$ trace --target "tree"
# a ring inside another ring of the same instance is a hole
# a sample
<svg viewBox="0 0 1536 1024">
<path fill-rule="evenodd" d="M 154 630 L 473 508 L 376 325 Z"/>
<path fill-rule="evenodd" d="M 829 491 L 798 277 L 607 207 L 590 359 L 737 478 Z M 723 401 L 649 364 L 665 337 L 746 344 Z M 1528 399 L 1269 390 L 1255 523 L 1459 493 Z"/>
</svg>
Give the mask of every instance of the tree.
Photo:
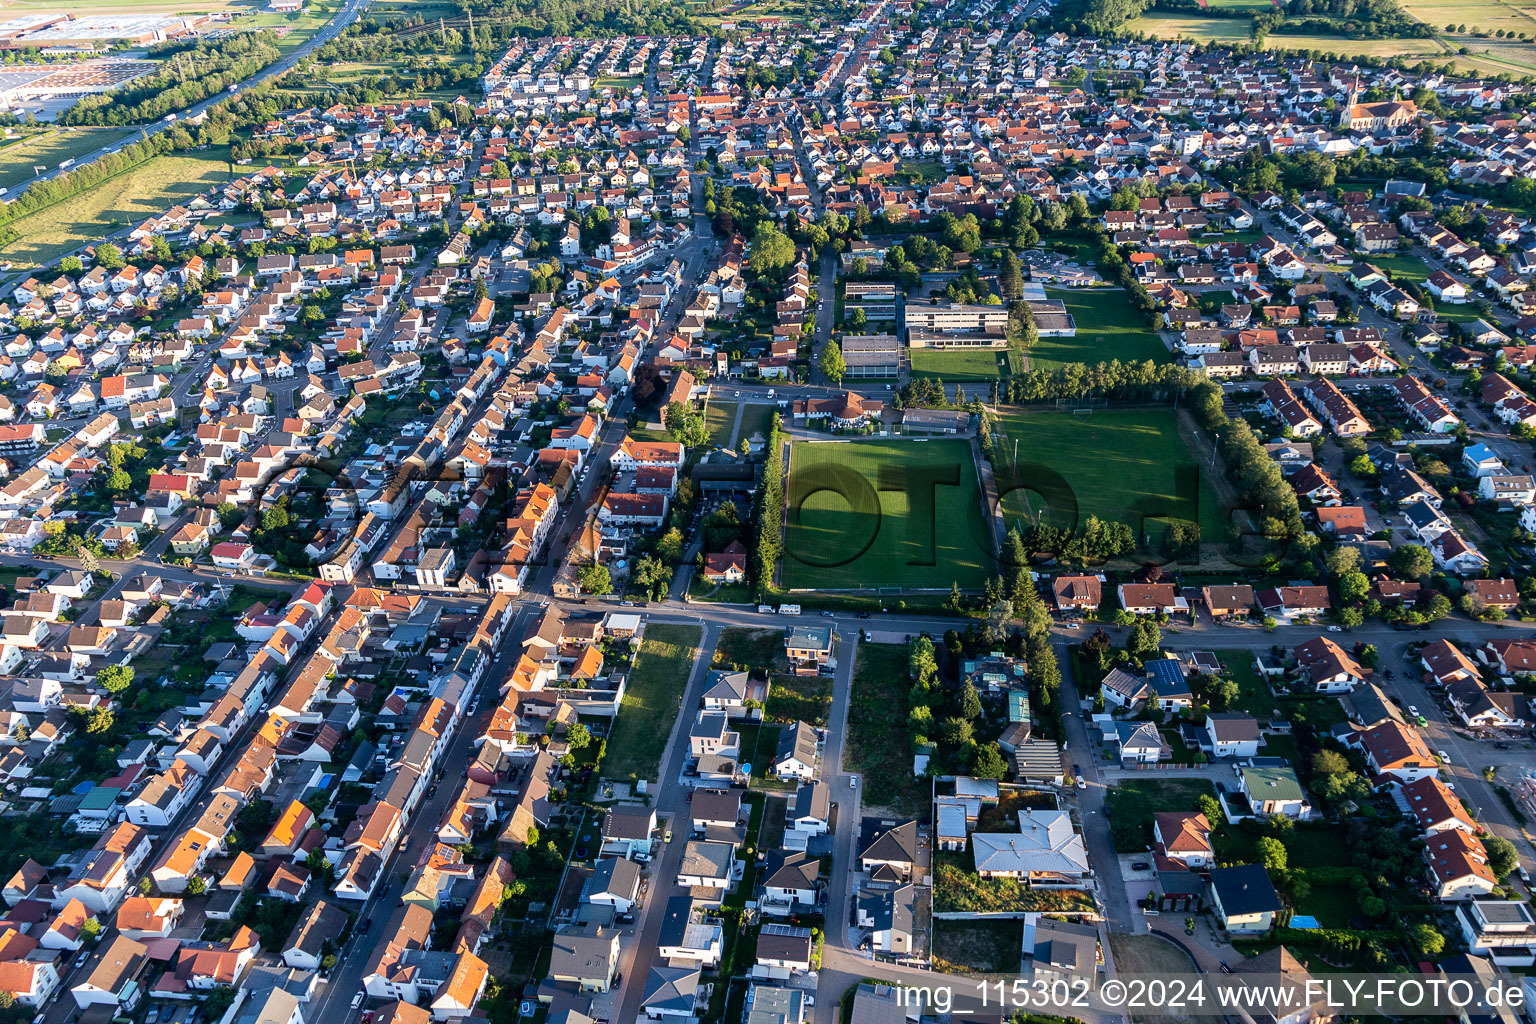
<svg viewBox="0 0 1536 1024">
<path fill-rule="evenodd" d="M 1388 557 L 1388 566 L 1399 579 L 1412 581 L 1421 579 L 1429 575 L 1433 568 L 1433 557 L 1425 546 L 1411 543 L 1401 545 L 1394 549 Z"/>
<path fill-rule="evenodd" d="M 959 693 L 957 702 L 960 715 L 968 720 L 974 720 L 980 716 L 982 709 L 979 692 L 968 679 L 963 685 Z"/>
<path fill-rule="evenodd" d="M 1010 300 L 1017 299 L 1021 296 L 1024 284 L 1020 262 L 1012 250 L 1005 250 L 1000 265 L 998 275 L 998 284 L 1004 296 Z"/>
<path fill-rule="evenodd" d="M 696 447 L 705 443 L 708 439 L 709 435 L 704 416 L 698 411 L 677 402 L 668 404 L 665 415 L 665 422 L 670 435 L 673 439 L 686 447 Z"/>
<path fill-rule="evenodd" d="M 198 874 L 187 880 L 186 890 L 189 895 L 198 896 L 205 892 L 207 884 L 205 879 Z M 210 993 L 209 999 L 211 999 L 218 993 L 218 989 Z M 204 1000 L 206 1005 L 208 1000 Z"/>
<path fill-rule="evenodd" d="M 1341 577 L 1353 572 L 1358 572 L 1360 568 L 1360 553 L 1355 547 L 1341 546 L 1329 552 L 1325 559 L 1325 564 L 1330 575 L 1336 578 Z"/>
<path fill-rule="evenodd" d="M 759 275 L 772 274 L 793 262 L 795 255 L 794 243 L 786 234 L 770 222 L 766 220 L 759 222 L 752 236 L 749 268 Z"/>
<path fill-rule="evenodd" d="M 132 485 L 132 479 L 128 472 L 120 468 L 111 470 L 107 475 L 105 481 L 105 488 L 114 493 L 121 493 L 127 491 Z"/>
<path fill-rule="evenodd" d="M 971 768 L 973 777 L 1000 780 L 1006 778 L 1008 766 L 996 743 L 994 742 L 976 748 Z"/>
<path fill-rule="evenodd" d="M 1439 956 L 1445 949 L 1445 940 L 1441 931 L 1427 923 L 1422 922 L 1410 927 L 1408 934 L 1408 938 L 1421 956 L 1432 958 Z"/>
<path fill-rule="evenodd" d="M 582 566 L 577 573 L 579 583 L 584 592 L 601 597 L 612 593 L 613 588 L 610 571 L 607 567 L 594 562 Z"/>
<path fill-rule="evenodd" d="M 1263 836 L 1256 841 L 1255 852 L 1265 869 L 1272 872 L 1284 870 L 1287 865 L 1287 852 L 1285 846 L 1279 840 L 1269 836 Z"/>
<path fill-rule="evenodd" d="M 570 749 L 574 751 L 583 749 L 590 743 L 591 735 L 587 726 L 579 722 L 575 722 L 568 725 L 566 731 L 566 740 Z"/>
<path fill-rule="evenodd" d="M 635 565 L 634 579 L 654 601 L 661 599 L 670 583 L 673 575 L 673 569 L 654 556 L 648 555 L 640 558 Z"/>
<path fill-rule="evenodd" d="M 1127 640 L 1127 649 L 1131 655 L 1139 660 L 1144 661 L 1158 653 L 1161 643 L 1160 631 L 1155 621 L 1149 616 L 1138 617 Z"/>
<path fill-rule="evenodd" d="M 112 709 L 102 706 L 98 706 L 78 712 L 77 718 L 87 736 L 101 736 L 111 731 L 115 723 L 115 717 Z"/>
<path fill-rule="evenodd" d="M 1483 845 L 1488 857 L 1488 866 L 1498 880 L 1502 880 L 1519 865 L 1519 854 L 1512 842 L 1500 836 L 1490 835 L 1483 839 Z"/>
<path fill-rule="evenodd" d="M 819 360 L 819 368 L 823 375 L 836 384 L 840 383 L 846 372 L 846 364 L 838 343 L 834 340 L 829 340 L 823 350 Z"/>
<path fill-rule="evenodd" d="M 1333 750 L 1321 750 L 1313 754 L 1311 761 L 1311 769 L 1314 775 L 1334 775 L 1346 773 L 1351 770 L 1349 762 L 1345 755 Z"/>
<path fill-rule="evenodd" d="M 673 527 L 657 541 L 656 553 L 660 558 L 670 563 L 676 563 L 682 560 L 685 548 L 683 535 L 679 529 Z"/>
<path fill-rule="evenodd" d="M 974 741 L 974 735 L 972 723 L 960 717 L 948 717 L 941 724 L 941 736 L 946 744 L 956 748 L 968 746 Z"/>
<path fill-rule="evenodd" d="M 1339 578 L 1338 587 L 1341 600 L 1347 604 L 1354 604 L 1365 599 L 1370 589 L 1370 582 L 1363 572 L 1352 571 Z"/>
<path fill-rule="evenodd" d="M 1213 796 L 1207 793 L 1202 795 L 1198 798 L 1197 805 L 1200 811 L 1207 818 L 1207 824 L 1214 824 L 1224 820 L 1224 815 L 1219 801 Z"/>
<path fill-rule="evenodd" d="M 99 244 L 95 248 L 95 262 L 97 266 L 107 270 L 121 270 L 126 264 L 122 251 L 117 245 L 108 242 Z"/>
<path fill-rule="evenodd" d="M 1240 687 L 1235 680 L 1222 677 L 1209 677 L 1209 682 L 1206 689 L 1207 699 L 1213 709 L 1223 711 L 1233 707 L 1240 695 Z"/>
<path fill-rule="evenodd" d="M 95 684 L 111 694 L 115 695 L 124 691 L 132 684 L 135 673 L 132 667 L 119 665 L 104 667 L 96 673 L 94 679 Z"/>
</svg>

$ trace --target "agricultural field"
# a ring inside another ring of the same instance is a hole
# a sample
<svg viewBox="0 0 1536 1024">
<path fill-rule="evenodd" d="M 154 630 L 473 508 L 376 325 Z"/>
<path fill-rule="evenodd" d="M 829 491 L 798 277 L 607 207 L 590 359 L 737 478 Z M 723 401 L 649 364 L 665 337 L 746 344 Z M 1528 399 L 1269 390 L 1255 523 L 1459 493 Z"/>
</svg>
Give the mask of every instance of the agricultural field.
<svg viewBox="0 0 1536 1024">
<path fill-rule="evenodd" d="M 982 520 L 978 479 L 969 443 L 957 440 L 897 441 L 797 442 L 792 447 L 789 477 L 789 512 L 782 573 L 784 587 L 827 589 L 893 587 L 946 590 L 957 581 L 962 588 L 981 587 L 994 570 L 989 529 Z M 920 481 L 948 478 L 956 484 L 925 484 Z"/>
<path fill-rule="evenodd" d="M 1121 289 L 1047 289 L 1048 298 L 1063 301 L 1067 312 L 1076 320 L 1076 337 L 1042 337 L 1029 349 L 1030 368 L 1047 370 L 1071 363 L 1095 363 L 1118 359 L 1123 362 L 1147 360 L 1166 362 L 1172 358 L 1167 348 L 1128 301 Z"/>
<path fill-rule="evenodd" d="M 998 418 L 1004 436 L 996 441 L 999 458 L 999 486 L 1004 488 L 1017 439 L 1018 484 L 1045 497 L 1042 508 L 1026 508 L 1021 496 L 1003 499 L 1004 512 L 1011 523 L 1049 507 L 1054 516 L 1061 502 L 1053 498 L 1045 481 L 1031 478 L 1030 465 L 1041 466 L 1058 474 L 1076 501 L 1078 526 L 1090 515 L 1135 526 L 1131 512 L 1197 521 L 1207 542 L 1224 537 L 1226 518 L 1203 466 L 1196 464 L 1179 433 L 1177 417 L 1173 409 L 1141 409 L 1132 411 L 1098 411 L 1086 416 L 1068 412 L 1006 413 Z M 1196 475 L 1194 488 L 1179 485 L 1175 470 L 1183 465 Z M 1070 523 L 1056 518 L 1056 525 L 1065 527 Z"/>
<path fill-rule="evenodd" d="M 35 176 L 35 166 L 41 165 L 53 170 L 64 160 L 75 159 L 128 137 L 134 133 L 125 129 L 106 128 L 83 130 L 50 130 L 35 134 L 21 136 L 0 144 L 0 188 L 11 189 Z"/>
<path fill-rule="evenodd" d="M 228 148 L 220 145 L 203 151 L 161 156 L 106 181 L 93 189 L 13 222 L 13 226 L 21 235 L 1 250 L 6 258 L 21 264 L 42 264 L 84 245 L 102 239 L 121 228 L 195 196 L 215 184 L 229 180 Z"/>
<path fill-rule="evenodd" d="M 1007 350 L 946 349 L 909 349 L 911 360 L 911 377 L 923 379 L 939 378 L 947 382 L 974 380 L 990 381 L 1011 373 L 1012 354 Z"/>
</svg>

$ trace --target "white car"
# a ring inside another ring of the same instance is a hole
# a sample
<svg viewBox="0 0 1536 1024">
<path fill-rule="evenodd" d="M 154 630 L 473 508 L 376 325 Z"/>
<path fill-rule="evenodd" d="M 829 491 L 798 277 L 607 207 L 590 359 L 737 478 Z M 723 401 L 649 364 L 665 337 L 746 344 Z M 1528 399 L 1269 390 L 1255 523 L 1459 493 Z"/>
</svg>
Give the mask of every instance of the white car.
<svg viewBox="0 0 1536 1024">
<path fill-rule="evenodd" d="M 857 785 L 857 777 L 850 777 L 850 789 L 855 789 Z"/>
<path fill-rule="evenodd" d="M 1414 716 L 1419 716 L 1419 709 L 1415 706 L 1409 704 L 1408 709 L 1409 713 Z"/>
<path fill-rule="evenodd" d="M 1452 761 L 1449 755 L 1445 750 L 1440 750 L 1436 752 L 1438 757 L 1442 763 L 1448 764 Z"/>
</svg>

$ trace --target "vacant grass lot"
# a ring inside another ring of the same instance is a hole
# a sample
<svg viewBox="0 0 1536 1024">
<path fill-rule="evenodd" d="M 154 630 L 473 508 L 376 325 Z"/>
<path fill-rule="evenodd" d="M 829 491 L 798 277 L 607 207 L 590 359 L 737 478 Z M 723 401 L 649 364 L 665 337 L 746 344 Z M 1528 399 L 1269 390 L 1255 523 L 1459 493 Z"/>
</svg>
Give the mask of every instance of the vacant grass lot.
<svg viewBox="0 0 1536 1024">
<path fill-rule="evenodd" d="M 784 655 L 784 634 L 778 629 L 754 629 L 743 627 L 730 627 L 723 630 L 714 650 L 712 664 L 715 669 L 729 670 L 734 666 L 757 670 L 759 674 L 788 671 L 789 665 Z"/>
<path fill-rule="evenodd" d="M 1198 798 L 1202 795 L 1215 795 L 1211 782 L 1204 779 L 1132 779 L 1121 782 L 1107 792 L 1105 813 L 1111 817 L 1111 833 L 1115 849 L 1122 853 L 1142 852 L 1152 843 L 1153 815 L 1158 812 L 1198 810 Z"/>
<path fill-rule="evenodd" d="M 1013 357 L 1008 350 L 981 350 L 963 349 L 941 350 L 925 349 L 910 349 L 912 377 L 920 379 L 940 378 L 948 382 L 971 380 L 992 380 L 1011 373 Z"/>
<path fill-rule="evenodd" d="M 764 710 L 767 718 L 773 721 L 785 723 L 801 722 L 818 727 L 826 726 L 832 698 L 832 678 L 824 675 L 812 676 L 781 675 L 772 678 Z"/>
<path fill-rule="evenodd" d="M 971 921 L 935 920 L 933 926 L 933 968 L 941 973 L 1018 973 L 1022 956 L 1022 923 L 1017 920 L 983 920 Z"/>
<path fill-rule="evenodd" d="M 189 199 L 215 184 L 229 180 L 227 147 L 219 146 L 202 151 L 162 156 L 104 182 L 91 190 L 13 222 L 21 236 L 3 249 L 4 256 L 20 264 L 44 263 L 109 234 L 116 229 L 158 213 L 175 204 Z"/>
<path fill-rule="evenodd" d="M 35 176 L 35 167 L 41 165 L 51 170 L 67 159 L 74 159 L 125 138 L 133 133 L 120 129 L 92 129 L 88 130 L 53 130 L 31 135 L 0 146 L 0 187 L 10 190 Z"/>
<path fill-rule="evenodd" d="M 859 644 L 850 695 L 849 722 L 843 769 L 862 774 L 863 802 L 868 813 L 873 808 L 886 808 L 902 814 L 915 813 L 927 803 L 928 786 L 912 774 L 912 751 L 907 719 L 907 697 L 909 685 L 908 650 L 905 645 L 863 644 Z"/>
<path fill-rule="evenodd" d="M 641 778 L 649 780 L 656 779 L 664 749 L 678 715 L 678 703 L 686 688 L 702 633 L 700 627 L 654 624 L 648 626 L 618 715 L 608 741 L 602 767 L 603 775 L 613 779 Z"/>
<path fill-rule="evenodd" d="M 1007 436 L 996 445 L 1000 454 L 999 487 L 1022 486 L 1032 494 L 1004 498 L 1004 509 L 1010 520 L 1048 510 L 1058 526 L 1067 526 L 1071 519 L 1059 514 L 1076 502 L 1078 526 L 1090 515 L 1139 527 L 1141 515 L 1198 521 L 1206 542 L 1224 537 L 1225 517 L 1203 467 L 1195 464 L 1178 432 L 1176 415 L 1171 408 L 1099 412 L 1081 417 L 1068 412 L 1006 413 L 999 417 Z M 1016 439 L 1018 466 L 1010 486 L 1007 465 L 1014 457 Z M 1047 470 L 1059 475 L 1059 481 L 1052 481 Z"/>
<path fill-rule="evenodd" d="M 796 442 L 792 448 L 789 481 L 789 510 L 782 578 L 786 587 L 827 589 L 893 587 L 948 589 L 956 581 L 963 587 L 981 587 L 993 570 L 989 533 L 982 520 L 977 475 L 969 443 L 955 440 L 905 441 Z"/>
<path fill-rule="evenodd" d="M 1072 337 L 1041 337 L 1029 350 L 1031 369 L 1051 369 L 1071 363 L 1094 363 L 1118 360 L 1123 362 L 1151 360 L 1163 363 L 1172 359 L 1168 349 L 1130 304 L 1122 289 L 1047 289 L 1048 297 L 1062 301 L 1076 324 L 1076 335 Z"/>
</svg>

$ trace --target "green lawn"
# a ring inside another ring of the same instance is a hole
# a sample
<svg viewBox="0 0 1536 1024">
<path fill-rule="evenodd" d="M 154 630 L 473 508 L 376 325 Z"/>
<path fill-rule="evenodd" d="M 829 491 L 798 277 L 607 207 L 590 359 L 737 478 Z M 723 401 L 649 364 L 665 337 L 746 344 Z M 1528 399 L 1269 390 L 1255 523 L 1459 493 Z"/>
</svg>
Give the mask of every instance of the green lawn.
<svg viewBox="0 0 1536 1024">
<path fill-rule="evenodd" d="M 1198 810 L 1198 798 L 1202 795 L 1215 795 L 1211 782 L 1204 779 L 1170 779 L 1130 779 L 1108 790 L 1104 812 L 1111 817 L 1111 832 L 1116 851 L 1123 853 L 1141 852 L 1152 843 L 1153 815 L 1158 812 Z"/>
<path fill-rule="evenodd" d="M 994 570 L 990 534 L 982 519 L 977 475 L 969 444 L 958 440 L 905 441 L 796 442 L 792 448 L 789 481 L 789 508 L 782 576 L 785 587 L 829 589 L 891 587 L 947 589 L 956 581 L 963 587 L 980 587 Z"/>
<path fill-rule="evenodd" d="M 692 626 L 652 624 L 648 626 L 634 668 L 630 674 L 623 702 L 608 741 L 602 767 L 604 776 L 616 779 L 637 778 L 654 779 L 659 771 L 662 754 L 677 717 L 679 701 L 686 689 L 693 662 L 702 636 L 701 628 Z"/>
<path fill-rule="evenodd" d="M 1130 304 L 1123 289 L 1047 289 L 1048 298 L 1062 301 L 1076 323 L 1076 335 L 1072 337 L 1041 337 L 1029 350 L 1031 369 L 1051 369 L 1071 363 L 1099 363 L 1117 359 L 1123 362 L 1150 360 L 1167 363 L 1172 357 L 1167 348 Z"/>
<path fill-rule="evenodd" d="M 1260 719 L 1267 719 L 1273 714 L 1275 707 L 1273 692 L 1268 682 L 1254 668 L 1252 652 L 1244 650 L 1230 650 L 1217 653 L 1227 676 L 1239 685 L 1239 695 L 1236 710 L 1244 711 Z"/>
<path fill-rule="evenodd" d="M 786 723 L 801 721 L 819 727 L 827 724 L 832 698 L 832 679 L 824 675 L 809 676 L 779 675 L 772 679 L 764 710 L 768 720 Z"/>
<path fill-rule="evenodd" d="M 13 222 L 21 236 L 2 249 L 5 256 L 21 266 L 44 263 L 109 234 L 120 227 L 134 223 L 205 191 L 211 185 L 229 180 L 228 147 L 222 145 L 205 150 L 157 157 L 145 164 L 111 178 L 88 191 Z"/>
<path fill-rule="evenodd" d="M 914 813 L 926 803 L 927 786 L 911 774 L 913 761 L 907 717 L 909 679 L 907 646 L 864 643 L 859 645 L 850 695 L 847 741 L 844 752 L 844 769 L 862 774 L 863 802 L 867 807 L 889 808 L 902 813 Z"/>
<path fill-rule="evenodd" d="M 1055 524 L 1065 527 L 1071 523 L 1070 511 L 1075 501 L 1078 527 L 1090 515 L 1139 527 L 1139 516 L 1175 518 L 1199 522 L 1206 543 L 1223 538 L 1227 522 L 1203 467 L 1195 463 L 1178 432 L 1176 413 L 1170 409 L 1142 409 L 1131 411 L 1110 411 L 1081 416 L 1066 412 L 1009 412 L 999 417 L 1007 438 L 999 440 L 999 487 L 1020 486 L 1032 493 L 1003 499 L 1005 512 L 1011 520 L 1048 509 Z M 1008 463 L 1014 459 L 1016 439 L 1018 469 L 1009 485 Z"/>
<path fill-rule="evenodd" d="M 709 435 L 707 444 L 711 446 L 726 447 L 730 445 L 733 439 L 732 432 L 740 403 L 726 402 L 724 403 L 710 403 L 706 410 L 705 421 Z"/>
<path fill-rule="evenodd" d="M 744 403 L 740 427 L 734 439 L 733 445 L 738 451 L 743 443 L 759 435 L 766 441 L 775 407 L 771 405 Z"/>
<path fill-rule="evenodd" d="M 1012 356 L 1008 350 L 969 349 L 924 349 L 910 349 L 911 361 L 911 377 L 921 379 L 941 378 L 946 381 L 991 380 L 1011 373 Z"/>
<path fill-rule="evenodd" d="M 1396 279 L 1405 279 L 1416 284 L 1422 284 L 1429 275 L 1429 270 L 1424 261 L 1410 254 L 1370 254 L 1365 258 L 1367 262 L 1390 274 Z"/>
<path fill-rule="evenodd" d="M 65 159 L 74 159 L 120 140 L 132 134 L 124 129 L 92 129 L 88 130 L 50 130 L 8 141 L 0 149 L 0 187 L 11 189 L 33 177 L 38 164 L 52 170 Z"/>
</svg>

